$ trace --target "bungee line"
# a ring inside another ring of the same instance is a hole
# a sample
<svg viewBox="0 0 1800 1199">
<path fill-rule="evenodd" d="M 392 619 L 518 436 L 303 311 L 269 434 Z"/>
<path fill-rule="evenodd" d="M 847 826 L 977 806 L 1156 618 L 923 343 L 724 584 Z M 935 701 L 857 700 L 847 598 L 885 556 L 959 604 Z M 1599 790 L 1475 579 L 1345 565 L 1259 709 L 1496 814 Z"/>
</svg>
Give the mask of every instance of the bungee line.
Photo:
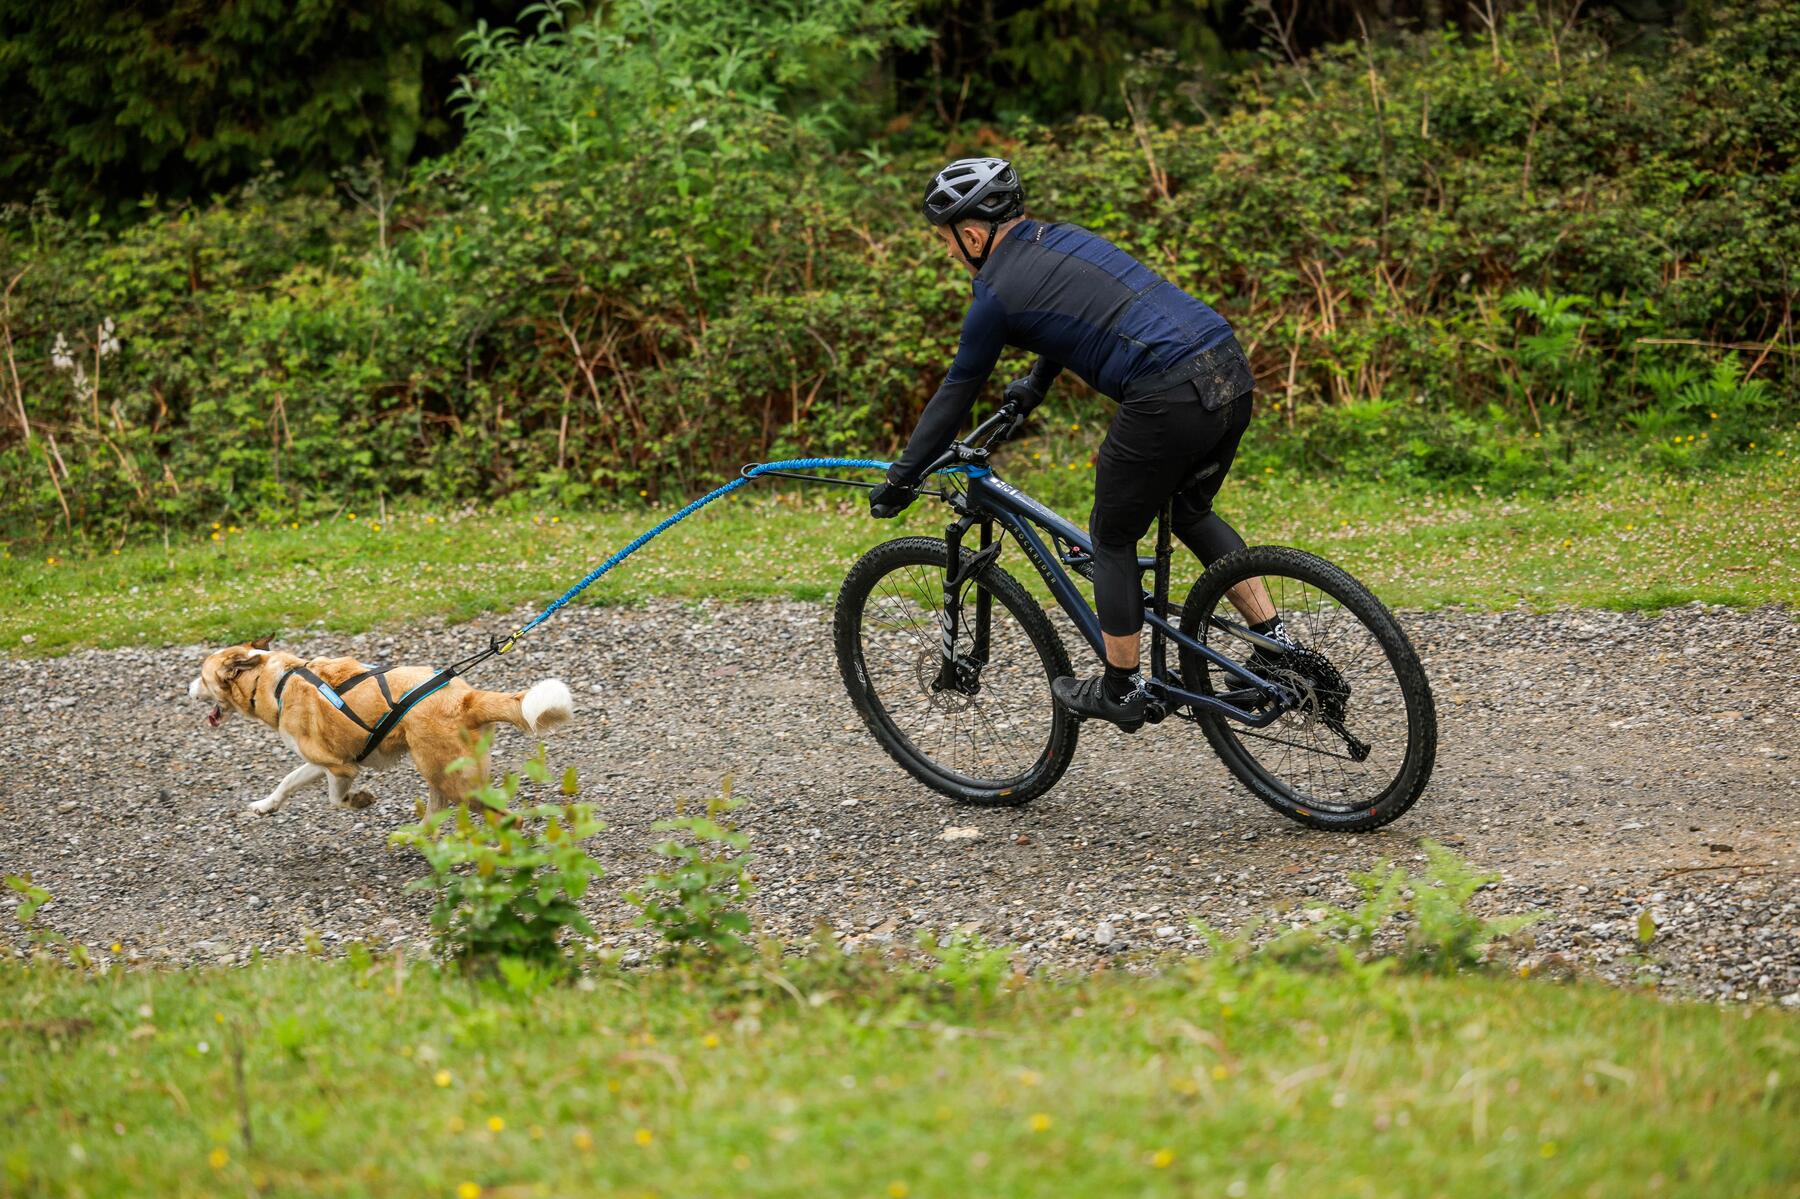
<svg viewBox="0 0 1800 1199">
<path fill-rule="evenodd" d="M 417 704 L 487 658 L 507 652 L 523 636 L 558 612 L 584 590 L 658 535 L 718 499 L 746 485 L 759 475 L 822 468 L 888 469 L 890 462 L 868 459 L 804 458 L 744 466 L 739 477 L 690 503 L 652 527 L 600 564 L 530 621 L 502 640 L 489 636 L 489 646 L 441 670 L 391 703 L 388 710 L 373 727 L 367 724 L 346 705 L 337 690 L 301 667 L 288 673 L 300 673 L 330 703 L 369 734 L 356 760 L 360 763 L 374 753 L 388 735 Z M 839 483 L 859 487 L 872 485 L 817 477 L 814 481 Z M 365 671 L 349 684 L 381 673 Z M 937 473 L 952 473 L 965 467 L 951 467 Z"/>
<path fill-rule="evenodd" d="M 504 654 L 523 636 L 547 620 L 584 590 L 656 537 L 713 502 L 751 482 L 757 476 L 774 472 L 828 468 L 886 469 L 892 464 L 883 460 L 838 458 L 803 458 L 756 464 L 745 467 L 739 477 L 693 501 L 637 537 L 596 567 L 532 619 L 501 640 L 493 640 L 489 648 L 467 662 L 472 665 L 490 654 Z M 961 468 L 954 467 L 940 473 L 951 473 Z"/>
</svg>

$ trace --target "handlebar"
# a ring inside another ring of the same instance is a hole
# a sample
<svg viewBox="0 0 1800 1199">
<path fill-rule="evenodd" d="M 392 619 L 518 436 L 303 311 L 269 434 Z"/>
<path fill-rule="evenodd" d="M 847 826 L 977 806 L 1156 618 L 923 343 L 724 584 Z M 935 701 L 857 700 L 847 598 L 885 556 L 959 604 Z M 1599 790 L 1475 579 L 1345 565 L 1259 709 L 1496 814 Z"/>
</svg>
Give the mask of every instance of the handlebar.
<svg viewBox="0 0 1800 1199">
<path fill-rule="evenodd" d="M 991 451 L 1010 438 L 1024 422 L 1023 416 L 1010 404 L 1004 404 L 971 432 L 966 440 L 955 441 L 940 457 L 931 463 L 925 472 L 927 476 L 956 463 L 983 463 Z M 985 436 L 986 440 L 977 442 Z"/>
</svg>

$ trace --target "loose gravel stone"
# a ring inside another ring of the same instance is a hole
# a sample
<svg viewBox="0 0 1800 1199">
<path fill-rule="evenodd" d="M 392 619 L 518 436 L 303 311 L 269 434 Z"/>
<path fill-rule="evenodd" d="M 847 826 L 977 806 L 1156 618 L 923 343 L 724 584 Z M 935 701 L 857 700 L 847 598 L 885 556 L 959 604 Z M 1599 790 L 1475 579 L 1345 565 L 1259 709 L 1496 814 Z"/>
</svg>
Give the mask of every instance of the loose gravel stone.
<svg viewBox="0 0 1800 1199">
<path fill-rule="evenodd" d="M 1404 614 L 1437 693 L 1442 737 L 1436 775 L 1416 809 L 1387 830 L 1353 837 L 1288 824 L 1232 781 L 1191 726 L 1173 721 L 1131 737 L 1089 724 L 1072 768 L 1056 790 L 1023 809 L 963 809 L 918 786 L 883 754 L 857 718 L 836 675 L 827 607 L 800 603 L 660 603 L 640 608 L 571 608 L 474 678 L 496 690 L 560 676 L 577 695 L 577 723 L 550 740 L 551 763 L 572 766 L 609 827 L 595 845 L 609 872 L 588 903 L 602 940 L 643 961 L 650 947 L 619 895 L 651 866 L 652 823 L 730 783 L 755 855 L 756 915 L 772 934 L 799 938 L 825 921 L 848 940 L 910 945 L 920 933 L 964 929 L 1019 946 L 1025 963 L 1084 962 L 1133 950 L 1204 950 L 1189 916 L 1229 930 L 1261 917 L 1280 928 L 1355 897 L 1347 875 L 1385 858 L 1416 867 L 1419 838 L 1432 837 L 1502 878 L 1479 899 L 1486 912 L 1549 911 L 1530 931 L 1536 962 L 1712 998 L 1800 1005 L 1800 770 L 1793 755 L 1800 718 L 1800 626 L 1780 608 L 1741 612 L 1694 605 L 1652 616 L 1597 611 Z M 357 812 L 329 809 L 323 788 L 298 795 L 274 817 L 245 815 L 296 762 L 271 731 L 239 719 L 211 731 L 185 689 L 209 646 L 83 652 L 56 659 L 0 659 L 0 717 L 14 751 L 11 784 L 0 793 L 0 871 L 28 871 L 57 897 L 40 918 L 63 934 L 146 961 L 214 961 L 353 942 L 423 946 L 429 901 L 402 888 L 422 872 L 416 857 L 387 848 L 387 833 L 411 819 L 423 786 L 408 766 L 362 779 L 378 802 Z M 498 616 L 477 626 L 428 625 L 346 638 L 303 630 L 280 641 L 302 653 L 435 665 L 459 657 L 510 620 Z M 530 752 L 527 739 L 503 729 L 496 748 L 502 766 Z M 1651 946 L 1637 942 L 1642 911 L 1656 922 Z"/>
</svg>

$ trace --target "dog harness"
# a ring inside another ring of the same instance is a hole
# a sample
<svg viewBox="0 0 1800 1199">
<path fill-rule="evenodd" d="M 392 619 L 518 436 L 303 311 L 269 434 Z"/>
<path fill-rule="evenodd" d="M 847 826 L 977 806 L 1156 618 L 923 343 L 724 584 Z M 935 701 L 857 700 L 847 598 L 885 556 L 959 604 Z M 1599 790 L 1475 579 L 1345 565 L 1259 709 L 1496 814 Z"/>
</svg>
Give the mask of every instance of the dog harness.
<svg viewBox="0 0 1800 1199">
<path fill-rule="evenodd" d="M 371 755 L 414 706 L 444 686 L 460 673 L 457 667 L 445 668 L 395 700 L 385 677 L 392 667 L 364 671 L 352 676 L 335 688 L 303 664 L 289 668 L 275 684 L 274 695 L 277 706 L 277 725 L 280 717 L 282 693 L 290 679 L 297 675 L 315 688 L 326 701 L 368 734 L 365 744 L 354 760 L 359 763 Z M 343 695 L 371 678 L 375 681 L 389 707 L 388 711 L 372 726 L 363 720 L 345 701 Z"/>
</svg>

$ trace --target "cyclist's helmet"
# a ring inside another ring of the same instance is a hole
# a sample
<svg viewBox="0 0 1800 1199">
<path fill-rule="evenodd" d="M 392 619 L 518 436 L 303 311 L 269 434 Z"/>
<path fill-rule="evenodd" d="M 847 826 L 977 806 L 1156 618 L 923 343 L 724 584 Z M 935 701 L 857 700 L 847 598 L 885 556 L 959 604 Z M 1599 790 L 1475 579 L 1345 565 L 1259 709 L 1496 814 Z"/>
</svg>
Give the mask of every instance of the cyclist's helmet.
<svg viewBox="0 0 1800 1199">
<path fill-rule="evenodd" d="M 1024 201 L 1021 181 L 1009 162 L 998 157 L 957 159 L 936 174 L 927 189 L 922 207 L 926 219 L 935 226 L 943 227 L 967 220 L 985 221 L 989 228 L 988 246 L 979 259 L 969 255 L 958 230 L 952 231 L 964 253 L 977 268 L 984 264 L 992 246 L 992 235 L 997 226 L 1023 214 Z"/>
</svg>

